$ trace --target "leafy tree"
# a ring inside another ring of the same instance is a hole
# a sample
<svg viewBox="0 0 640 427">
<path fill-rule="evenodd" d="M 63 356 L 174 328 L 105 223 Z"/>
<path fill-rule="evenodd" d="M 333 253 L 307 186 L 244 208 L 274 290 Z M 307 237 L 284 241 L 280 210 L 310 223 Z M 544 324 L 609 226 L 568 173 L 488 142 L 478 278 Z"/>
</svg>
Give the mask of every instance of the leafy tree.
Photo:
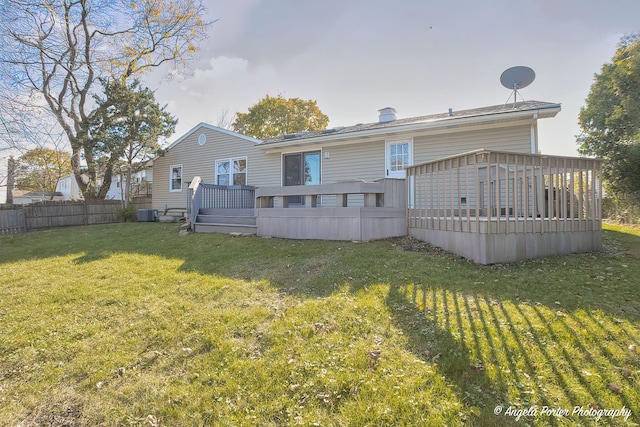
<svg viewBox="0 0 640 427">
<path fill-rule="evenodd" d="M 143 162 L 154 156 L 161 148 L 159 142 L 160 138 L 167 138 L 173 134 L 177 120 L 156 102 L 154 94 L 150 89 L 141 87 L 138 79 L 129 84 L 124 84 L 120 81 L 103 81 L 104 91 L 104 98 L 94 96 L 98 107 L 93 115 L 89 133 L 94 147 L 93 156 L 96 160 L 105 159 L 105 163 L 110 163 L 115 165 L 120 161 L 126 172 L 125 187 L 127 192 L 125 200 L 125 209 L 128 205 L 132 196 L 132 174 L 144 167 Z"/>
<path fill-rule="evenodd" d="M 57 182 L 62 178 L 72 173 L 71 164 L 71 155 L 67 152 L 54 150 L 46 148 L 37 148 L 27 152 L 16 160 L 15 174 L 16 186 L 22 190 L 50 192 L 52 198 L 55 191 Z"/>
<path fill-rule="evenodd" d="M 603 65 L 600 74 L 596 74 L 584 107 L 580 110 L 579 119 L 582 133 L 578 138 L 580 154 L 599 156 L 607 160 L 603 168 L 603 176 L 609 192 L 618 197 L 627 197 L 632 194 L 640 201 L 640 33 L 624 37 L 620 42 L 611 62 Z"/>
<path fill-rule="evenodd" d="M 100 78 L 121 81 L 124 85 L 129 79 L 162 66 L 172 67 L 177 73 L 195 53 L 197 44 L 205 37 L 208 24 L 201 19 L 204 11 L 201 0 L 142 0 L 124 1 L 102 0 L 3 0 L 0 5 L 0 93 L 15 95 L 2 101 L 23 103 L 36 110 L 43 105 L 64 132 L 72 149 L 72 168 L 81 191 L 86 199 L 104 197 L 111 183 L 114 163 L 117 157 L 94 157 L 98 142 L 89 132 L 97 106 L 92 97 L 100 92 Z M 102 177 L 102 185 L 97 184 Z"/>
<path fill-rule="evenodd" d="M 237 132 L 260 139 L 264 139 L 292 133 L 325 129 L 330 119 L 318 108 L 316 101 L 293 98 L 286 99 L 281 95 L 274 97 L 266 96 L 248 109 L 248 113 L 237 113 L 233 128 Z"/>
</svg>

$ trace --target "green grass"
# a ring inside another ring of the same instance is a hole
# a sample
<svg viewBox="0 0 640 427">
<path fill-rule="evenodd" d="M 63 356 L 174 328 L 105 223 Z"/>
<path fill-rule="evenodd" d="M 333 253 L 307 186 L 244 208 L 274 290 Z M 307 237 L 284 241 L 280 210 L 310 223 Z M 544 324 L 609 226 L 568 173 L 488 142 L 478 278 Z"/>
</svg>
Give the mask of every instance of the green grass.
<svg viewBox="0 0 640 427">
<path fill-rule="evenodd" d="M 84 227 L 0 237 L 0 425 L 106 426 L 113 425 L 363 426 L 400 425 L 633 425 L 640 422 L 640 354 L 629 346 L 640 345 L 640 229 L 606 226 L 604 251 L 598 253 L 556 257 L 506 265 L 480 266 L 411 239 L 392 239 L 367 243 L 299 241 L 207 234 L 179 236 L 176 224 L 139 223 Z M 612 418 L 572 415 L 573 407 L 632 410 L 632 416 Z M 509 407 L 513 410 L 538 407 L 538 415 L 519 418 L 503 414 Z M 564 418 L 541 413 L 543 407 L 570 411 Z M 497 405 L 504 407 L 501 415 L 493 414 Z M 369 353 L 380 350 L 378 360 Z"/>
</svg>

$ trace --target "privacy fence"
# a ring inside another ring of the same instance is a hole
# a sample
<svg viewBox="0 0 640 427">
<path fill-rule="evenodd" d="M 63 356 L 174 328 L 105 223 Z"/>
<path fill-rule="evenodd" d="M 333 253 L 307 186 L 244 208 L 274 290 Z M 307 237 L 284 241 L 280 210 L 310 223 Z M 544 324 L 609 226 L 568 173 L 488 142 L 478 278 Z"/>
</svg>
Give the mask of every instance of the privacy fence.
<svg viewBox="0 0 640 427">
<path fill-rule="evenodd" d="M 112 223 L 120 221 L 118 211 L 122 206 L 122 202 L 113 200 L 105 200 L 103 201 L 89 201 L 45 202 L 6 209 L 0 209 L 0 235 L 17 234 L 32 231 L 61 227 Z M 133 201 L 134 211 L 150 207 L 150 198 L 140 198 Z"/>
</svg>

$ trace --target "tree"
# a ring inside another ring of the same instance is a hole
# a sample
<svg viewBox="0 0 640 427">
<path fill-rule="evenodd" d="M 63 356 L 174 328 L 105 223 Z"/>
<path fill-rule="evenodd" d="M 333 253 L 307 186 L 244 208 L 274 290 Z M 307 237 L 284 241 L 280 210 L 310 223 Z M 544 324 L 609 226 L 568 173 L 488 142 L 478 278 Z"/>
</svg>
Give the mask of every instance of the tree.
<svg viewBox="0 0 640 427">
<path fill-rule="evenodd" d="M 293 98 L 286 99 L 281 95 L 274 97 L 266 96 L 248 109 L 248 113 L 237 113 L 233 128 L 237 132 L 260 139 L 265 139 L 282 135 L 306 131 L 321 130 L 327 127 L 329 119 L 318 107 L 316 101 Z"/>
<path fill-rule="evenodd" d="M 93 0 L 4 0 L 0 6 L 0 92 L 15 95 L 8 101 L 19 100 L 34 108 L 45 107 L 67 138 L 72 150 L 72 168 L 80 189 L 86 199 L 104 197 L 111 183 L 114 164 L 109 160 L 93 157 L 97 142 L 88 131 L 97 107 L 93 99 L 100 89 L 99 78 L 121 81 L 124 85 L 131 78 L 165 65 L 177 71 L 195 54 L 198 43 L 205 37 L 208 24 L 201 19 L 204 10 L 201 0 L 135 0 L 131 1 Z"/>
<path fill-rule="evenodd" d="M 23 190 L 47 192 L 51 192 L 51 200 L 53 197 L 57 183 L 60 179 L 72 173 L 71 164 L 71 155 L 67 152 L 54 150 L 46 148 L 37 148 L 27 152 L 16 160 L 15 175 L 16 187 Z"/>
<path fill-rule="evenodd" d="M 636 196 L 636 200 L 640 200 L 640 52 L 640 33 L 623 37 L 619 44 L 611 62 L 603 65 L 600 74 L 596 74 L 584 107 L 580 110 L 579 121 L 582 132 L 578 139 L 580 154 L 599 156 L 607 160 L 603 168 L 603 176 L 609 192 L 618 197 Z"/>
<path fill-rule="evenodd" d="M 116 165 L 119 161 L 124 168 L 126 177 L 124 181 L 127 194 L 125 198 L 125 209 L 129 205 L 132 195 L 132 174 L 139 171 L 144 166 L 143 162 L 153 157 L 161 148 L 159 142 L 160 138 L 167 138 L 173 134 L 177 120 L 156 102 L 154 94 L 150 89 L 141 87 L 138 79 L 129 84 L 124 84 L 120 81 L 103 81 L 104 91 L 104 97 L 94 96 L 98 107 L 93 116 L 89 128 L 89 133 L 94 147 L 93 156 L 95 160 Z"/>
<path fill-rule="evenodd" d="M 216 126 L 224 129 L 233 130 L 233 124 L 235 120 L 236 113 L 230 114 L 228 107 L 221 110 L 219 115 L 216 121 Z"/>
</svg>

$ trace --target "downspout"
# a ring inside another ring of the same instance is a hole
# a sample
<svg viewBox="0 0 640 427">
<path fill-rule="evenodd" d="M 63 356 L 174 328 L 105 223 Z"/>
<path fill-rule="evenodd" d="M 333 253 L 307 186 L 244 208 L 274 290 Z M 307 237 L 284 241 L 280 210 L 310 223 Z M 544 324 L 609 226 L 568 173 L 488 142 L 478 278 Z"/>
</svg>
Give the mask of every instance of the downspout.
<svg viewBox="0 0 640 427">
<path fill-rule="evenodd" d="M 537 129 L 537 125 L 538 113 L 536 112 L 533 117 L 534 121 L 531 125 L 530 129 L 531 149 L 531 154 L 538 154 L 538 150 Z"/>
</svg>

